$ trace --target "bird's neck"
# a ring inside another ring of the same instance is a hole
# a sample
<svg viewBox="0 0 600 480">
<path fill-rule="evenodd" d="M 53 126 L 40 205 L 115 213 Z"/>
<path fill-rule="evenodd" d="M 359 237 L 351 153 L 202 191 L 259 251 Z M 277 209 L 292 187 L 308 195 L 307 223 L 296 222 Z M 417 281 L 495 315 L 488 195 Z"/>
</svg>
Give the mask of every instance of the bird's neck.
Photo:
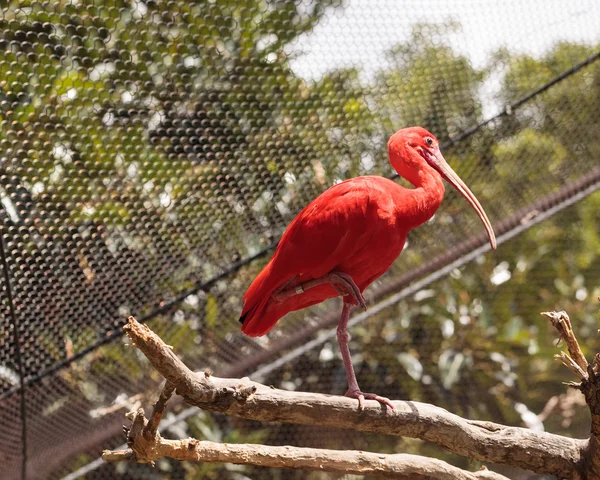
<svg viewBox="0 0 600 480">
<path fill-rule="evenodd" d="M 404 192 L 406 196 L 403 211 L 404 222 L 407 218 L 405 210 L 409 209 L 408 219 L 410 223 L 410 228 L 414 228 L 426 222 L 433 216 L 443 200 L 444 192 L 444 184 L 440 175 L 432 168 L 427 165 L 417 171 L 399 173 L 415 187 L 412 189 L 408 189 Z"/>
</svg>

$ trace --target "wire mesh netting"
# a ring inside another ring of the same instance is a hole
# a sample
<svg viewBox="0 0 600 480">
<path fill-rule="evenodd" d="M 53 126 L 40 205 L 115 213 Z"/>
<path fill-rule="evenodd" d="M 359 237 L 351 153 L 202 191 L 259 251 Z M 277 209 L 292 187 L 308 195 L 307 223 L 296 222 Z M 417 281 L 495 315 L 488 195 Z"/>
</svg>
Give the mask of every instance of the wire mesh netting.
<svg viewBox="0 0 600 480">
<path fill-rule="evenodd" d="M 340 317 L 338 299 L 287 316 L 267 337 L 252 339 L 241 335 L 238 322 L 243 293 L 272 252 L 285 227 L 304 205 L 335 182 L 362 174 L 392 176 L 385 143 L 394 130 L 421 124 L 439 137 L 445 157 L 480 199 L 502 241 L 497 252 L 484 255 L 486 236 L 476 215 L 459 195 L 448 189 L 443 205 L 432 220 L 410 234 L 406 249 L 391 269 L 366 292 L 371 308 L 352 321 L 352 349 L 361 387 L 387 396 L 432 402 L 460 414 L 576 435 L 585 433 L 585 422 L 566 407 L 544 417 L 549 397 L 560 405 L 578 401 L 562 391 L 559 373 L 552 364 L 552 338 L 538 314 L 541 309 L 571 308 L 593 347 L 600 269 L 598 222 L 600 168 L 600 6 L 593 2 L 501 2 L 484 8 L 475 0 L 404 2 L 270 0 L 136 1 L 4 2 L 0 12 L 0 218 L 3 243 L 0 334 L 0 460 L 3 478 L 308 478 L 308 473 L 216 465 L 192 465 L 161 461 L 154 470 L 142 465 L 106 465 L 97 460 L 102 450 L 121 445 L 125 411 L 152 403 L 161 379 L 120 334 L 127 314 L 147 322 L 189 366 L 223 375 L 247 375 L 282 388 L 343 394 L 346 387 L 343 366 L 330 330 Z M 474 465 L 416 441 L 290 425 L 266 425 L 190 411 L 175 401 L 163 434 L 212 440 L 430 454 L 467 468 Z M 539 392 L 525 387 L 540 383 Z"/>
</svg>

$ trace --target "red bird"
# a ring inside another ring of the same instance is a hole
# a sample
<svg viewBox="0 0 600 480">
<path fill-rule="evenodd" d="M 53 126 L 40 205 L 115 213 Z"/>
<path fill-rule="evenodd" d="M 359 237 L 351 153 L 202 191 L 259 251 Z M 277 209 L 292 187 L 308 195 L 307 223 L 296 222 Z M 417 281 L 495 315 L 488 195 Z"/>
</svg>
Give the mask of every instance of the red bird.
<svg viewBox="0 0 600 480">
<path fill-rule="evenodd" d="M 279 319 L 289 312 L 305 308 L 336 296 L 343 296 L 343 309 L 337 332 L 337 336 L 345 367 L 349 387 L 346 396 L 358 399 L 362 409 L 364 399 L 373 399 L 394 409 L 393 404 L 386 398 L 360 391 L 354 371 L 348 346 L 349 337 L 347 326 L 351 308 L 357 304 L 366 309 L 362 291 L 389 268 L 402 251 L 409 231 L 429 220 L 440 206 L 444 193 L 444 179 L 460 192 L 476 211 L 487 230 L 492 248 L 496 249 L 496 239 L 490 223 L 482 207 L 474 195 L 447 163 L 440 151 L 438 140 L 421 126 L 399 130 L 388 141 L 389 159 L 392 167 L 416 188 L 405 188 L 386 178 L 375 176 L 363 176 L 351 179 L 332 186 L 303 209 L 287 228 L 272 258 L 252 283 L 243 298 L 244 305 L 240 320 L 243 332 L 250 336 L 261 336 L 269 332 Z"/>
</svg>

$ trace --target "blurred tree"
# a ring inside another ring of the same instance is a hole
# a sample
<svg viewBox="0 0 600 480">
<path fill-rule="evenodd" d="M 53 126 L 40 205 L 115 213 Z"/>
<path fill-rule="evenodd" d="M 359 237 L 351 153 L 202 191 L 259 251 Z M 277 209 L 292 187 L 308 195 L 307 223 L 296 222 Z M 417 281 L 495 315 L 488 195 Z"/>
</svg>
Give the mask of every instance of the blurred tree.
<svg viewBox="0 0 600 480">
<path fill-rule="evenodd" d="M 398 125 L 421 125 L 435 133 L 439 140 L 443 143 L 456 136 L 469 127 L 477 123 L 481 117 L 481 102 L 478 95 L 478 90 L 484 78 L 484 72 L 475 71 L 467 58 L 458 54 L 449 46 L 439 40 L 460 29 L 460 24 L 450 22 L 442 24 L 417 24 L 412 27 L 412 32 L 408 41 L 393 48 L 389 54 L 390 68 L 379 73 L 374 91 L 382 93 L 377 98 L 377 111 L 387 131 L 393 132 L 398 129 Z"/>
<path fill-rule="evenodd" d="M 290 213 L 288 185 L 298 179 L 299 188 L 313 184 L 312 164 L 323 152 L 346 149 L 323 126 L 316 110 L 326 117 L 328 98 L 309 92 L 308 87 L 289 70 L 284 48 L 291 40 L 313 28 L 327 8 L 335 6 L 338 0 L 319 0 L 303 7 L 298 2 L 257 0 L 243 3 L 224 1 L 191 3 L 114 1 L 98 6 L 93 2 L 27 2 L 13 2 L 4 7 L 0 27 L 2 33 L 0 113 L 4 127 L 0 134 L 4 154 L 0 183 L 7 201 L 14 207 L 6 220 L 21 243 L 20 251 L 54 250 L 65 259 L 50 291 L 39 292 L 40 282 L 29 279 L 17 294 L 32 298 L 111 297 L 111 305 L 90 306 L 83 315 L 71 315 L 47 336 L 54 352 L 42 361 L 47 365 L 65 356 L 63 337 L 77 331 L 73 322 L 96 317 L 100 335 L 115 325 L 105 320 L 121 317 L 124 309 L 141 313 L 199 281 L 213 276 L 226 265 L 247 255 L 248 249 L 265 246 L 277 238 Z M 95 287 L 105 289 L 107 276 L 115 279 L 113 293 L 93 294 Z M 47 269 L 41 262 L 30 262 L 28 274 Z M 311 98 L 305 109 L 295 109 L 297 97 Z M 63 305 L 51 314 L 57 318 L 69 307 Z M 123 265 L 136 265 L 136 272 L 122 270 Z M 74 345 L 86 346 L 75 338 Z"/>
</svg>

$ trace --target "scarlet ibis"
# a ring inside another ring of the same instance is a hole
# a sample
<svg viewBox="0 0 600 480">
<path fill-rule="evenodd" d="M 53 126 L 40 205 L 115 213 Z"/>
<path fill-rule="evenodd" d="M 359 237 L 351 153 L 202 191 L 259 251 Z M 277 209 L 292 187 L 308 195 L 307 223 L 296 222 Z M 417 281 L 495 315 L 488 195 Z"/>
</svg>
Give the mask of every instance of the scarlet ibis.
<svg viewBox="0 0 600 480">
<path fill-rule="evenodd" d="M 243 298 L 244 304 L 240 319 L 243 333 L 250 336 L 261 336 L 269 332 L 279 319 L 289 312 L 305 308 L 336 296 L 343 296 L 343 307 L 337 335 L 348 382 L 347 396 L 358 399 L 360 409 L 365 399 L 371 399 L 394 408 L 389 399 L 370 393 L 361 393 L 355 374 L 348 345 L 349 337 L 347 326 L 351 309 L 355 305 L 366 306 L 362 291 L 387 270 L 402 251 L 409 231 L 430 219 L 442 203 L 445 178 L 473 207 L 483 222 L 492 248 L 496 249 L 496 239 L 488 217 L 474 195 L 444 159 L 435 136 L 422 127 L 410 127 L 398 131 L 388 141 L 389 162 L 399 175 L 410 182 L 415 188 L 406 188 L 387 178 L 376 176 L 364 176 L 353 178 L 332 186 L 309 204 L 298 214 L 285 231 L 272 258 L 251 284 Z"/>
</svg>

